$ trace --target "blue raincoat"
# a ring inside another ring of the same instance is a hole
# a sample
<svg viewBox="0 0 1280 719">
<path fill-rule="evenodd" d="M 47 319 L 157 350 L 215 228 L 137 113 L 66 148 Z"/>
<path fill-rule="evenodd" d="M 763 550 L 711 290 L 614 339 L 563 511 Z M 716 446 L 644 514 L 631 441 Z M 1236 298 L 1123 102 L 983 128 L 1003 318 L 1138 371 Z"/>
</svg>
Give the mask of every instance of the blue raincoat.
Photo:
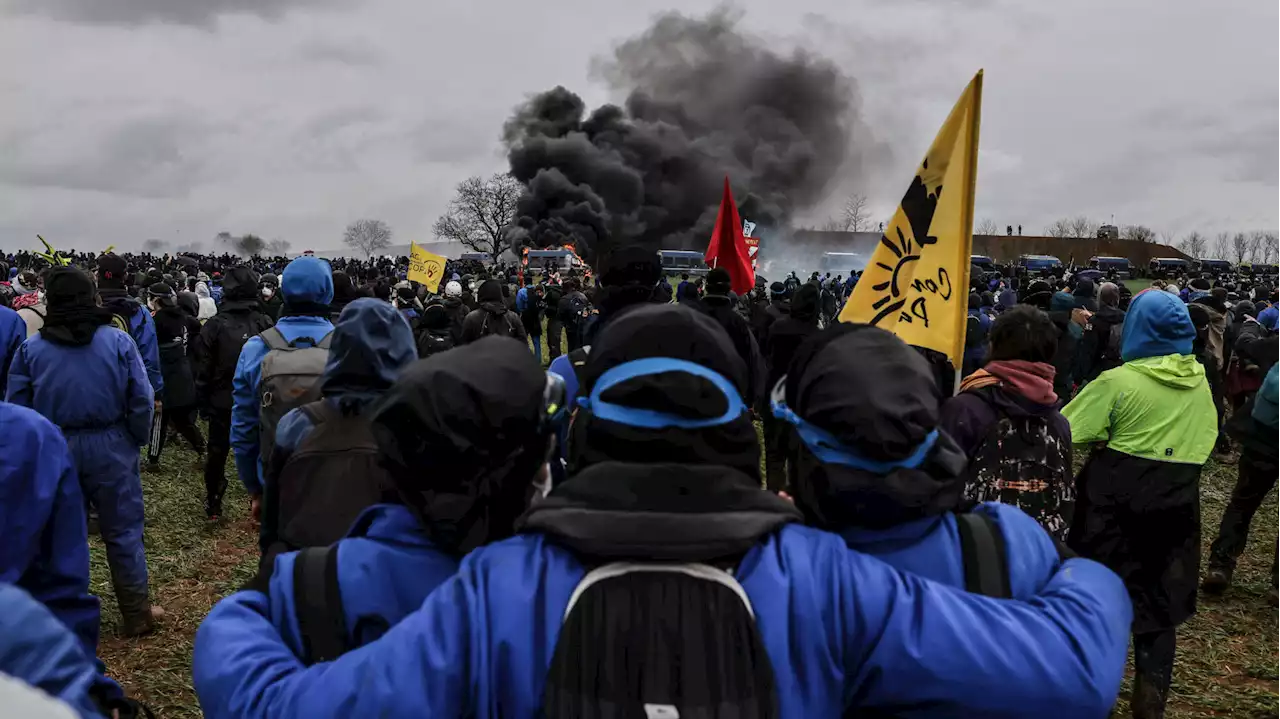
<svg viewBox="0 0 1280 719">
<path fill-rule="evenodd" d="M 109 326 L 100 326 L 87 345 L 78 346 L 55 343 L 38 334 L 26 340 L 13 359 L 8 380 L 7 401 L 34 409 L 61 429 L 68 443 L 84 497 L 98 508 L 102 536 L 118 591 L 147 592 L 147 569 L 142 540 L 144 513 L 139 467 L 139 447 L 147 443 L 155 397 L 137 346 L 128 334 Z"/>
<path fill-rule="evenodd" d="M 848 528 L 839 532 L 850 548 L 874 556 L 903 571 L 957 588 L 965 588 L 964 564 L 955 515 L 946 513 L 907 522 L 885 529 Z M 1005 541 L 1011 596 L 1016 599 L 1029 599 L 1037 595 L 1053 577 L 1059 566 L 1059 553 L 1052 540 L 1035 519 L 1013 506 L 988 502 L 977 505 L 973 511 L 982 513 L 995 521 Z"/>
<path fill-rule="evenodd" d="M 233 400 L 230 442 L 234 451 L 238 476 L 250 495 L 261 494 L 266 458 L 260 457 L 260 436 L 258 388 L 261 378 L 261 362 L 269 350 L 260 337 L 250 337 L 242 348 L 233 379 Z M 289 263 L 282 275 L 282 290 L 287 313 L 280 317 L 275 326 L 287 341 L 293 341 L 301 337 L 310 337 L 318 342 L 334 328 L 328 317 L 327 306 L 333 299 L 333 285 L 329 264 L 318 258 L 303 256 Z M 316 307 L 317 315 L 289 315 L 289 306 L 298 307 Z"/>
<path fill-rule="evenodd" d="M 27 336 L 27 330 L 26 323 L 17 312 L 7 307 L 0 306 L 0 397 L 4 394 L 6 386 L 8 373 L 12 360 L 18 349 Z"/>
<path fill-rule="evenodd" d="M 96 655 L 100 618 L 99 599 L 89 593 L 89 558 L 83 497 L 66 440 L 54 425 L 32 410 L 9 403 L 0 403 L 0 538 L 0 582 L 19 586 L 47 607 L 79 639 L 88 655 Z"/>
<path fill-rule="evenodd" d="M 42 604 L 18 588 L 0 583 L 0 672 L 16 678 L 66 703 L 82 717 L 101 717 L 93 695 L 119 699 L 123 695 L 118 685 L 101 674 L 100 665 L 67 628 Z"/>
<path fill-rule="evenodd" d="M 749 596 L 775 673 L 782 718 L 839 717 L 847 706 L 879 708 L 901 716 L 1065 717 L 1106 716 L 1115 699 L 1123 672 L 1131 614 L 1128 595 L 1115 574 L 1090 560 L 1067 560 L 1035 599 L 1025 602 L 982 598 L 896 571 L 879 560 L 848 550 L 841 537 L 792 524 L 766 537 L 744 556 L 735 575 Z M 585 569 L 574 555 L 538 534 L 526 534 L 482 548 L 465 558 L 458 574 L 433 591 L 421 607 L 376 642 L 323 665 L 302 667 L 272 624 L 267 596 L 247 590 L 226 598 L 215 607 L 197 633 L 193 663 L 194 683 L 207 717 L 461 717 L 525 717 L 537 714 L 565 608 Z"/>
<path fill-rule="evenodd" d="M 159 358 L 158 341 L 153 318 L 146 307 L 126 295 L 123 290 L 102 289 L 99 293 L 106 305 L 111 308 L 118 304 L 122 306 L 127 304 L 130 309 L 128 316 L 129 334 L 134 341 L 139 352 L 154 394 L 158 397 L 162 396 L 163 380 Z"/>
</svg>

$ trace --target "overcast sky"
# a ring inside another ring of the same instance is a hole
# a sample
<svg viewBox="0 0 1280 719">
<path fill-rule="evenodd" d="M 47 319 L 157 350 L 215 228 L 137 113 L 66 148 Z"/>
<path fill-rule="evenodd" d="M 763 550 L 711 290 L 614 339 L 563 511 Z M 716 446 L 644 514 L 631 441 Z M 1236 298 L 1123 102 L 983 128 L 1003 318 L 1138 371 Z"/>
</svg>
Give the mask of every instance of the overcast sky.
<svg viewBox="0 0 1280 719">
<path fill-rule="evenodd" d="M 498 139 L 503 121 L 525 96 L 562 83 L 594 104 L 612 99 L 590 76 L 590 60 L 645 28 L 652 14 L 677 6 L 669 0 L 497 2 L 476 0 L 0 0 L 0 248 L 30 246 L 37 231 L 61 246 L 138 248 L 147 237 L 180 246 L 224 231 L 288 239 L 296 250 L 338 248 L 345 224 L 364 215 L 389 221 L 399 242 L 432 240 L 430 228 L 460 179 L 507 169 Z M 977 216 L 1037 232 L 1058 216 L 1082 214 L 1123 225 L 1144 223 L 1166 234 L 1278 227 L 1278 3 L 1255 0 L 1079 0 L 1031 3 L 1020 0 L 754 0 L 740 4 L 745 29 L 784 52 L 798 44 L 828 56 L 858 82 L 867 123 L 892 157 L 862 182 L 880 216 L 889 213 L 958 93 L 979 66 L 986 69 Z M 686 0 L 677 5 L 688 13 L 704 12 L 716 3 Z"/>
</svg>

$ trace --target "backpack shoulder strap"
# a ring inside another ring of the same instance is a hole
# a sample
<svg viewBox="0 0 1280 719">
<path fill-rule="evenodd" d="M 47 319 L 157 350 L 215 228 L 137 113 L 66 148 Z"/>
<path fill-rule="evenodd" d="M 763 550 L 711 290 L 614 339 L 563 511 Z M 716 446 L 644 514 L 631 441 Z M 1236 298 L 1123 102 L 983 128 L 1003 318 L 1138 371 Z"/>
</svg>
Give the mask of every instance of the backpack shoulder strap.
<svg viewBox="0 0 1280 719">
<path fill-rule="evenodd" d="M 267 346 L 269 350 L 286 350 L 291 347 L 290 343 L 283 335 L 278 328 L 273 326 L 259 333 L 259 336 Z"/>
<path fill-rule="evenodd" d="M 722 585 L 734 592 L 742 602 L 751 617 L 755 618 L 754 608 L 745 590 L 732 574 L 722 569 L 710 565 L 698 563 L 612 562 L 591 570 L 583 577 L 573 591 L 564 611 L 563 618 L 567 618 L 583 595 L 596 584 L 602 581 L 634 573 L 669 573 L 680 574 Z"/>
<path fill-rule="evenodd" d="M 338 578 L 337 565 L 338 546 L 331 545 L 324 547 L 314 547 L 300 550 L 295 560 L 293 581 L 295 612 L 306 658 L 313 663 L 331 661 L 346 652 L 349 646 L 345 616 Z"/>
<path fill-rule="evenodd" d="M 315 347 L 326 350 L 330 349 L 330 346 L 333 332 L 331 331 L 324 336 L 319 342 L 315 344 Z"/>
<path fill-rule="evenodd" d="M 984 514 L 975 512 L 956 513 L 955 515 L 961 546 L 966 591 L 994 598 L 1011 598 L 1011 592 L 1005 540 L 994 520 Z"/>
</svg>

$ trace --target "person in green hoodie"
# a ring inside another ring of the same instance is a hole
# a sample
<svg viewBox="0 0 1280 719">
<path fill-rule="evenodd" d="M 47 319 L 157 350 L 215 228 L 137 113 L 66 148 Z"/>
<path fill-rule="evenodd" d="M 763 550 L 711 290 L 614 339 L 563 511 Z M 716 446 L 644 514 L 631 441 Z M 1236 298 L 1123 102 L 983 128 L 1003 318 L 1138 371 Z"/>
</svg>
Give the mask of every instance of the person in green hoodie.
<svg viewBox="0 0 1280 719">
<path fill-rule="evenodd" d="M 1195 613 L 1200 551 L 1199 477 L 1217 439 L 1217 415 L 1204 369 L 1192 352 L 1196 331 L 1185 304 L 1174 294 L 1147 290 L 1133 298 L 1121 337 L 1122 366 L 1102 373 L 1062 410 L 1071 426 L 1073 444 L 1098 444 L 1076 479 L 1077 502 L 1067 544 L 1079 554 L 1107 565 L 1124 580 L 1134 605 L 1133 633 L 1135 676 L 1131 705 L 1135 718 L 1162 717 L 1172 674 L 1177 626 Z"/>
</svg>

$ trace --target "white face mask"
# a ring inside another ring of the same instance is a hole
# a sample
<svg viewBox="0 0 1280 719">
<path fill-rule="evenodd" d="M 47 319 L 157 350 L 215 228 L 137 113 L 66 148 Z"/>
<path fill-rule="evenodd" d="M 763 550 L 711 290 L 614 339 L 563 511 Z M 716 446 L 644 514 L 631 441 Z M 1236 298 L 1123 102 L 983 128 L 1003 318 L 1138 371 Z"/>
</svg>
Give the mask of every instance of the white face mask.
<svg viewBox="0 0 1280 719">
<path fill-rule="evenodd" d="M 274 295 L 274 291 L 270 286 L 265 286 L 261 288 L 261 294 L 264 299 L 270 299 Z"/>
</svg>

